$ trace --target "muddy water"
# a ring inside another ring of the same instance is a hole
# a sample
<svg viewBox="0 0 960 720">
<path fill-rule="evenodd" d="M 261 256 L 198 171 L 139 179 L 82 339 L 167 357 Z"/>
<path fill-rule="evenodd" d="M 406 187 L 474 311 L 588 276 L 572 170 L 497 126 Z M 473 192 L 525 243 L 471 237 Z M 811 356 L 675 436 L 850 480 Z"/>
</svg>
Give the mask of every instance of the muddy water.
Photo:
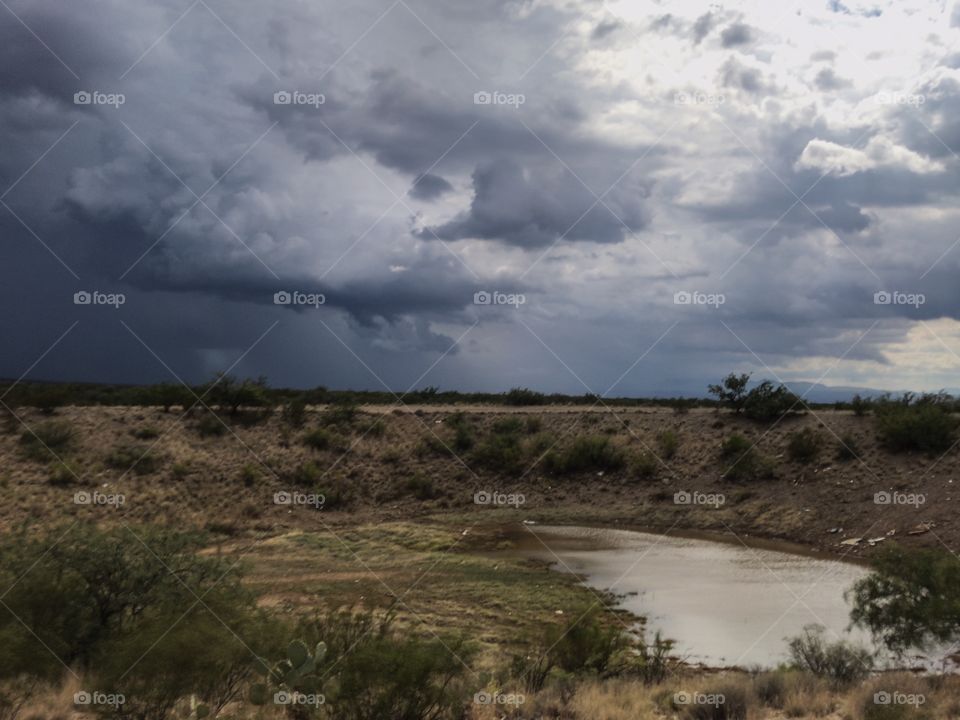
<svg viewBox="0 0 960 720">
<path fill-rule="evenodd" d="M 553 562 L 556 570 L 580 574 L 589 586 L 623 595 L 622 606 L 646 618 L 650 634 L 658 629 L 677 642 L 676 653 L 691 661 L 713 666 L 774 666 L 786 660 L 786 638 L 798 634 L 806 624 L 819 623 L 847 639 L 872 647 L 867 636 L 860 631 L 848 632 L 849 608 L 843 594 L 867 572 L 863 567 L 829 559 L 740 544 L 624 530 L 530 525 L 512 534 L 518 548 L 510 554 Z"/>
</svg>

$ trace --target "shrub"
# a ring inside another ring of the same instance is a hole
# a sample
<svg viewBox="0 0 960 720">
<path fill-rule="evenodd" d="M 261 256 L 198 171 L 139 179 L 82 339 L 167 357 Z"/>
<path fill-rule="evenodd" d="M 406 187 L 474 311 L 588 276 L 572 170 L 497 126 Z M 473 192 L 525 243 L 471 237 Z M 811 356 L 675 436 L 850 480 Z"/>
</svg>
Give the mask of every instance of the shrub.
<svg viewBox="0 0 960 720">
<path fill-rule="evenodd" d="M 723 697 L 723 702 L 711 703 L 694 703 L 683 705 L 682 717 L 688 720 L 747 720 L 750 707 L 750 696 L 746 688 L 741 684 L 726 682 L 709 687 L 702 692 L 706 696 Z"/>
<path fill-rule="evenodd" d="M 525 423 L 525 430 L 527 434 L 534 434 L 538 433 L 542 430 L 543 422 L 541 417 L 535 416 L 527 416 Z"/>
<path fill-rule="evenodd" d="M 749 440 L 740 434 L 733 434 L 724 441 L 721 447 L 721 458 L 726 461 L 726 467 L 722 477 L 733 480 L 753 480 L 773 477 L 773 467 L 771 462 L 759 453 Z"/>
<path fill-rule="evenodd" d="M 306 402 L 302 396 L 298 396 L 284 404 L 281 413 L 281 420 L 290 427 L 299 429 L 305 424 L 306 416 Z"/>
<path fill-rule="evenodd" d="M 877 404 L 875 411 L 877 432 L 882 444 L 892 452 L 925 452 L 931 454 L 945 452 L 953 446 L 958 422 L 956 417 L 952 415 L 947 404 L 933 400 L 926 401 L 922 400 L 912 404 L 888 401 Z"/>
<path fill-rule="evenodd" d="M 782 384 L 775 387 L 768 381 L 764 381 L 748 393 L 744 401 L 743 411 L 746 416 L 754 420 L 767 421 L 777 420 L 787 414 L 802 412 L 806 409 L 801 400 Z"/>
<path fill-rule="evenodd" d="M 152 528 L 122 527 L 101 530 L 89 523 L 53 529 L 44 535 L 30 538 L 23 534 L 6 537 L 0 548 L 0 579 L 9 590 L 3 600 L 11 612 L 0 615 L 0 679 L 25 674 L 36 678 L 61 679 L 64 663 L 83 670 L 95 667 L 97 678 L 111 681 L 131 667 L 138 656 L 201 596 L 209 609 L 252 643 L 242 629 L 243 620 L 255 616 L 254 597 L 240 585 L 237 567 L 223 558 L 199 555 L 202 538 Z M 182 633 L 175 632 L 167 645 L 133 676 L 162 683 L 161 674 L 176 674 L 186 664 L 197 683 L 223 668 L 202 654 L 206 643 L 218 652 L 227 647 L 242 650 L 218 620 L 209 624 L 220 628 L 217 642 L 189 644 L 189 637 L 198 631 L 193 621 L 210 614 L 197 605 L 195 615 L 182 619 Z M 117 692 L 125 692 L 126 685 L 104 684 Z M 204 657 L 209 666 L 206 671 L 194 663 Z M 51 652 L 36 652 L 38 640 Z M 159 664 L 163 656 L 169 664 Z M 250 656 L 243 651 L 244 663 Z"/>
<path fill-rule="evenodd" d="M 552 450 L 544 457 L 544 463 L 547 470 L 553 474 L 562 475 L 588 471 L 610 471 L 622 468 L 625 464 L 625 455 L 622 449 L 618 447 L 607 437 L 601 435 L 577 437 L 569 446 L 560 451 Z"/>
<path fill-rule="evenodd" d="M 536 392 L 526 388 L 513 388 L 505 394 L 504 399 L 505 404 L 515 406 L 525 406 L 542 405 L 545 401 L 545 397 L 542 393 Z"/>
<path fill-rule="evenodd" d="M 483 439 L 476 447 L 472 455 L 472 459 L 477 465 L 494 471 L 506 473 L 517 473 L 522 470 L 525 456 L 520 440 L 520 435 L 494 432 Z"/>
<path fill-rule="evenodd" d="M 657 442 L 660 453 L 664 459 L 669 460 L 675 457 L 679 444 L 679 439 L 675 431 L 671 430 L 665 430 L 657 435 Z"/>
<path fill-rule="evenodd" d="M 247 463 L 241 469 L 240 474 L 240 478 L 245 487 L 251 487 L 260 479 L 261 474 L 258 468 L 255 465 Z"/>
<path fill-rule="evenodd" d="M 872 671 L 873 656 L 867 649 L 855 646 L 843 640 L 832 642 L 826 640 L 824 626 L 814 624 L 806 626 L 801 634 L 791 639 L 788 644 L 792 664 L 799 669 L 830 680 L 838 685 L 846 685 L 862 680 Z"/>
<path fill-rule="evenodd" d="M 743 410 L 745 404 L 747 393 L 746 388 L 751 376 L 750 374 L 743 374 L 739 375 L 731 373 L 718 385 L 708 385 L 708 393 L 716 396 L 718 401 L 722 404 L 739 413 Z"/>
<path fill-rule="evenodd" d="M 417 500 L 428 500 L 436 498 L 439 494 L 432 479 L 419 474 L 417 474 L 407 480 L 406 484 L 406 488 Z"/>
<path fill-rule="evenodd" d="M 787 452 L 790 459 L 796 462 L 805 463 L 813 462 L 819 456 L 823 443 L 823 439 L 820 433 L 811 428 L 804 428 L 804 429 L 790 434 L 788 439 Z"/>
<path fill-rule="evenodd" d="M 299 465 L 290 472 L 289 477 L 290 482 L 296 486 L 301 487 L 314 487 L 320 480 L 323 475 L 323 473 L 319 466 L 313 461 L 308 461 Z"/>
<path fill-rule="evenodd" d="M 754 677 L 753 682 L 754 692 L 760 702 L 765 706 L 777 709 L 782 709 L 786 701 L 788 689 L 784 672 L 773 671 L 761 673 Z"/>
<path fill-rule="evenodd" d="M 65 464 L 61 463 L 55 465 L 48 480 L 49 484 L 55 487 L 66 487 L 77 483 L 77 477 L 75 472 Z"/>
<path fill-rule="evenodd" d="M 872 400 L 862 398 L 859 394 L 855 394 L 851 400 L 850 406 L 853 412 L 856 417 L 863 417 L 870 411 L 872 404 Z"/>
<path fill-rule="evenodd" d="M 131 471 L 138 475 L 144 475 L 154 473 L 159 467 L 162 461 L 157 454 L 153 453 L 151 449 L 143 446 L 133 445 L 121 445 L 113 449 L 105 458 L 105 463 L 108 467 L 126 472 Z"/>
<path fill-rule="evenodd" d="M 44 462 L 57 459 L 57 456 L 66 452 L 72 448 L 76 434 L 72 427 L 65 422 L 51 421 L 46 421 L 26 430 L 21 434 L 20 441 L 21 448 L 26 456 L 33 460 Z"/>
<path fill-rule="evenodd" d="M 849 434 L 845 434 L 840 440 L 837 447 L 837 460 L 847 461 L 860 458 L 860 451 L 857 442 L 853 436 Z"/>
<path fill-rule="evenodd" d="M 517 417 L 503 417 L 494 421 L 492 428 L 492 432 L 499 434 L 518 434 L 522 432 L 524 427 L 523 421 Z"/>
<path fill-rule="evenodd" d="M 656 476 L 660 467 L 660 463 L 655 455 L 648 451 L 644 451 L 634 459 L 632 464 L 633 470 L 640 478 L 649 479 Z"/>
<path fill-rule="evenodd" d="M 225 424 L 211 411 L 205 411 L 194 427 L 201 437 L 218 437 L 223 435 L 227 430 Z"/>
<path fill-rule="evenodd" d="M 866 628 L 891 651 L 900 654 L 910 648 L 935 643 L 954 643 L 960 634 L 960 607 L 955 600 L 960 594 L 960 562 L 950 553 L 936 549 L 907 549 L 895 543 L 876 549 L 871 559 L 873 572 L 855 583 L 853 588 L 851 618 L 854 623 Z"/>
<path fill-rule="evenodd" d="M 356 405 L 349 403 L 337 403 L 327 408 L 322 417 L 322 421 L 325 425 L 334 426 L 350 426 L 355 419 L 358 411 Z"/>
<path fill-rule="evenodd" d="M 160 431 L 156 428 L 152 426 L 144 426 L 146 427 L 137 428 L 131 431 L 134 438 L 141 440 L 155 439 L 160 436 Z"/>
<path fill-rule="evenodd" d="M 307 432 L 302 439 L 303 444 L 312 449 L 317 450 L 327 450 L 332 446 L 333 442 L 331 434 L 326 430 L 319 428 Z"/>
</svg>

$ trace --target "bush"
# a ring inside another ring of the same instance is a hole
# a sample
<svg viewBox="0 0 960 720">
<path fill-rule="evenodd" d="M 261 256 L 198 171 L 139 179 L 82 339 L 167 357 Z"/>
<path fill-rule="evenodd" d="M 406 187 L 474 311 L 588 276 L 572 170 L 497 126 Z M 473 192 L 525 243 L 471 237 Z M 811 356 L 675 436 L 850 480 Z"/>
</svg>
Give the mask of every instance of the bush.
<svg viewBox="0 0 960 720">
<path fill-rule="evenodd" d="M 148 447 L 133 445 L 122 445 L 113 449 L 105 458 L 105 463 L 108 467 L 126 472 L 131 471 L 138 475 L 144 475 L 153 473 L 158 469 L 161 463 L 161 458 Z"/>
<path fill-rule="evenodd" d="M 542 405 L 545 401 L 545 396 L 541 393 L 524 388 L 513 388 L 505 394 L 504 401 L 506 405 L 517 406 L 525 406 Z"/>
<path fill-rule="evenodd" d="M 832 642 L 826 640 L 824 627 L 820 625 L 807 625 L 799 636 L 793 638 L 787 643 L 792 663 L 796 668 L 830 680 L 838 685 L 847 685 L 861 680 L 869 675 L 873 665 L 873 656 L 867 649 L 855 646 L 843 640 Z"/>
<path fill-rule="evenodd" d="M 480 466 L 496 472 L 511 474 L 522 472 L 525 455 L 519 435 L 494 432 L 483 439 L 476 447 L 472 455 L 473 462 Z"/>
<path fill-rule="evenodd" d="M 724 702 L 711 703 L 694 703 L 683 705 L 682 717 L 688 720 L 747 720 L 750 707 L 750 696 L 747 690 L 743 685 L 726 682 L 709 687 L 702 692 L 706 695 L 718 698 L 722 697 Z"/>
<path fill-rule="evenodd" d="M 840 440 L 837 447 L 837 459 L 843 461 L 847 461 L 860 458 L 860 451 L 857 442 L 853 436 L 849 434 L 845 434 Z"/>
<path fill-rule="evenodd" d="M 439 494 L 432 479 L 418 474 L 406 480 L 406 488 L 417 500 L 426 500 L 435 499 Z"/>
<path fill-rule="evenodd" d="M 634 472 L 642 479 L 649 479 L 656 476 L 660 467 L 660 463 L 655 455 L 648 451 L 644 451 L 635 458 L 632 464 Z"/>
<path fill-rule="evenodd" d="M 144 440 L 157 439 L 161 432 L 156 428 L 152 426 L 144 426 L 146 427 L 137 428 L 131 431 L 131 433 L 135 439 Z"/>
<path fill-rule="evenodd" d="M 753 680 L 753 689 L 760 703 L 770 708 L 782 709 L 785 704 L 788 692 L 787 682 L 784 673 L 775 671 L 759 673 Z"/>
<path fill-rule="evenodd" d="M 747 393 L 746 388 L 751 376 L 748 374 L 743 374 L 739 375 L 732 373 L 725 377 L 720 385 L 708 385 L 708 393 L 714 395 L 721 404 L 725 405 L 738 414 L 743 410 L 746 400 Z"/>
<path fill-rule="evenodd" d="M 358 412 L 356 405 L 349 403 L 340 403 L 330 406 L 323 414 L 322 421 L 325 425 L 332 426 L 350 426 L 354 421 Z"/>
<path fill-rule="evenodd" d="M 58 487 L 65 487 L 78 483 L 76 472 L 65 464 L 61 463 L 56 465 L 52 471 L 48 481 L 51 486 Z"/>
<path fill-rule="evenodd" d="M 225 559 L 197 554 L 202 547 L 200 536 L 176 534 L 153 528 L 127 528 L 99 529 L 90 523 L 54 529 L 40 537 L 7 536 L 0 548 L 0 581 L 10 589 L 3 599 L 10 611 L 0 615 L 0 679 L 24 674 L 41 679 L 60 680 L 64 663 L 84 671 L 94 667 L 98 675 L 110 680 L 111 660 L 117 660 L 118 674 L 133 667 L 135 646 L 144 650 L 188 608 L 196 606 L 200 618 L 196 597 L 203 597 L 205 605 L 236 628 L 255 613 L 254 598 L 240 584 L 236 566 Z M 190 644 L 190 651 L 173 644 L 167 658 L 171 663 L 162 668 L 147 656 L 142 672 L 153 669 L 146 677 L 162 683 L 161 673 L 174 674 L 204 648 Z M 191 618 L 182 619 L 182 634 L 173 633 L 184 644 L 195 627 Z M 223 631 L 218 644 L 236 650 L 238 645 L 218 621 L 214 624 Z M 196 682 L 208 677 L 207 672 L 190 664 Z M 123 685 L 107 685 L 112 691 L 124 692 Z M 37 652 L 38 639 L 50 652 Z M 124 663 L 117 658 L 122 651 L 128 662 Z"/>
<path fill-rule="evenodd" d="M 624 467 L 626 460 L 624 452 L 607 437 L 600 435 L 579 437 L 563 450 L 552 450 L 544 457 L 544 463 L 548 472 L 559 475 L 564 475 L 589 471 L 612 471 Z"/>
<path fill-rule="evenodd" d="M 877 432 L 881 443 L 891 452 L 909 452 L 914 451 L 932 454 L 946 452 L 954 445 L 958 422 L 946 403 L 933 400 L 922 400 L 915 403 L 886 401 L 876 404 L 875 411 Z"/>
<path fill-rule="evenodd" d="M 936 549 L 907 549 L 895 543 L 876 549 L 871 559 L 872 572 L 854 584 L 851 615 L 852 622 L 867 629 L 892 652 L 901 654 L 910 648 L 936 643 L 954 643 L 960 634 L 960 605 L 955 601 L 960 595 L 960 563 L 951 553 Z"/>
<path fill-rule="evenodd" d="M 665 430 L 658 434 L 657 439 L 658 448 L 662 457 L 667 460 L 674 458 L 677 452 L 679 444 L 679 439 L 675 431 L 671 430 Z"/>
<path fill-rule="evenodd" d="M 738 434 L 733 434 L 724 441 L 721 447 L 721 458 L 726 461 L 723 477 L 732 480 L 753 480 L 772 477 L 774 473 L 772 464 L 769 459 L 761 455 L 747 438 Z"/>
<path fill-rule="evenodd" d="M 790 459 L 796 462 L 805 463 L 813 462 L 819 456 L 823 443 L 823 439 L 820 433 L 810 428 L 804 428 L 804 429 L 790 434 L 787 447 L 787 453 Z"/>
<path fill-rule="evenodd" d="M 862 398 L 859 394 L 855 394 L 851 400 L 850 406 L 853 412 L 856 417 L 863 417 L 870 411 L 872 404 L 872 400 Z"/>
<path fill-rule="evenodd" d="M 321 480 L 323 473 L 319 466 L 314 461 L 308 461 L 297 466 L 289 475 L 289 481 L 294 485 L 298 487 L 312 488 Z"/>
<path fill-rule="evenodd" d="M 51 421 L 46 421 L 24 431 L 20 438 L 20 445 L 26 457 L 33 460 L 44 462 L 56 460 L 58 456 L 72 449 L 76 434 L 72 427 L 65 422 Z"/>
<path fill-rule="evenodd" d="M 315 450 L 326 450 L 332 447 L 333 443 L 332 435 L 326 430 L 318 428 L 307 432 L 302 439 L 303 444 L 308 447 Z"/>
<path fill-rule="evenodd" d="M 523 421 L 517 417 L 504 417 L 495 420 L 492 426 L 492 432 L 499 434 L 518 434 L 522 432 L 524 427 Z"/>
<path fill-rule="evenodd" d="M 223 422 L 211 411 L 206 411 L 195 425 L 195 429 L 201 437 L 219 437 L 226 433 L 227 428 Z"/>
<path fill-rule="evenodd" d="M 785 415 L 806 411 L 801 399 L 782 384 L 775 387 L 768 381 L 764 381 L 748 393 L 744 401 L 743 411 L 746 416 L 754 420 L 767 421 L 777 420 Z"/>
<path fill-rule="evenodd" d="M 306 416 L 306 402 L 302 396 L 298 396 L 285 403 L 281 412 L 281 418 L 285 424 L 293 428 L 299 429 L 305 424 Z"/>
</svg>

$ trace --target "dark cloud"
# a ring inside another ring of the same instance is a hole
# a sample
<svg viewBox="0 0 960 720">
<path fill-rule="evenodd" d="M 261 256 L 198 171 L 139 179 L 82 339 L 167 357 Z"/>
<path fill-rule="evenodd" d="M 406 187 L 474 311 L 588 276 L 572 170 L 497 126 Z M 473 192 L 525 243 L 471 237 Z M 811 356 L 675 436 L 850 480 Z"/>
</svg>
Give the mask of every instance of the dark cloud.
<svg viewBox="0 0 960 720">
<path fill-rule="evenodd" d="M 615 32 L 622 27 L 622 23 L 616 20 L 607 20 L 597 24 L 592 31 L 591 36 L 594 40 L 602 40 Z"/>
<path fill-rule="evenodd" d="M 444 240 L 457 240 L 469 238 L 495 240 L 525 248 L 535 248 L 549 245 L 560 239 L 601 243 L 621 243 L 627 233 L 642 229 L 649 221 L 643 207 L 643 197 L 617 191 L 600 203 L 572 174 L 560 167 L 552 167 L 544 171 L 536 171 L 525 168 L 513 160 L 505 158 L 482 165 L 473 175 L 474 195 L 470 209 L 452 220 L 422 233 L 422 237 L 436 236 Z"/>
<path fill-rule="evenodd" d="M 714 26 L 716 21 L 714 16 L 710 11 L 698 17 L 693 26 L 693 38 L 694 44 L 698 44 L 710 33 Z"/>
<path fill-rule="evenodd" d="M 721 34 L 721 42 L 724 48 L 728 48 L 748 44 L 753 41 L 753 33 L 751 28 L 747 25 L 743 23 L 735 23 L 724 29 Z"/>
<path fill-rule="evenodd" d="M 830 91 L 844 88 L 850 85 L 849 81 L 838 76 L 832 68 L 823 68 L 816 75 L 814 82 L 817 88 L 824 91 Z"/>
<path fill-rule="evenodd" d="M 408 192 L 410 196 L 416 199 L 427 201 L 432 201 L 453 190 L 453 186 L 448 181 L 441 177 L 430 173 L 426 173 L 418 177 Z"/>
</svg>

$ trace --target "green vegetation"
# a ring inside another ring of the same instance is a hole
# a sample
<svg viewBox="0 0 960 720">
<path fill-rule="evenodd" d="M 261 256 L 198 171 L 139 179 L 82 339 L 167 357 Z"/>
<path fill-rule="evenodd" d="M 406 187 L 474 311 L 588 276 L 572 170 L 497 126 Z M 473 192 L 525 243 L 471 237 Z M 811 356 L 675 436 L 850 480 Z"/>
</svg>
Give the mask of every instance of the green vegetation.
<svg viewBox="0 0 960 720">
<path fill-rule="evenodd" d="M 71 425 L 63 421 L 46 421 L 27 428 L 20 436 L 20 446 L 25 456 L 32 460 L 43 462 L 52 461 L 72 449 L 76 436 L 75 432 Z"/>
<path fill-rule="evenodd" d="M 945 452 L 955 444 L 958 419 L 952 414 L 953 400 L 945 395 L 926 395 L 916 398 L 909 393 L 897 401 L 883 399 L 877 402 L 874 407 L 878 435 L 882 444 L 892 452 L 922 452 L 933 454 Z"/>
<path fill-rule="evenodd" d="M 839 440 L 837 448 L 837 459 L 843 461 L 848 461 L 860 458 L 860 451 L 856 440 L 851 434 L 847 433 Z"/>
<path fill-rule="evenodd" d="M 895 543 L 877 549 L 872 556 L 872 573 L 857 582 L 853 589 L 851 619 L 857 624 L 867 629 L 891 651 L 901 654 L 912 648 L 921 648 L 933 642 L 950 643 L 960 640 L 960 561 L 953 554 L 937 549 L 907 549 Z"/>
<path fill-rule="evenodd" d="M 750 419 L 767 422 L 779 419 L 785 415 L 804 412 L 806 408 L 802 400 L 795 395 L 783 385 L 775 386 L 769 381 L 765 380 L 749 392 L 744 402 L 743 411 L 744 415 Z"/>
<path fill-rule="evenodd" d="M 131 471 L 138 475 L 145 475 L 153 473 L 160 467 L 162 460 L 158 454 L 152 451 L 150 447 L 135 445 L 122 445 L 113 449 L 106 455 L 104 462 L 108 467 L 125 472 Z"/>
<path fill-rule="evenodd" d="M 725 465 L 723 478 L 733 480 L 753 480 L 773 477 L 772 463 L 758 452 L 751 441 L 742 435 L 734 433 L 723 442 L 720 455 Z"/>
<path fill-rule="evenodd" d="M 608 437 L 600 435 L 593 436 L 580 436 L 564 448 L 550 451 L 544 458 L 544 466 L 548 472 L 558 475 L 566 475 L 591 471 L 613 471 L 623 468 L 626 464 L 626 453 Z"/>
<path fill-rule="evenodd" d="M 792 665 L 798 669 L 829 680 L 838 685 L 848 685 L 862 680 L 871 672 L 873 665 L 872 653 L 865 648 L 855 646 L 843 640 L 829 641 L 825 638 L 826 630 L 822 625 L 807 625 L 801 634 L 791 639 L 788 644 Z"/>
<path fill-rule="evenodd" d="M 788 438 L 787 453 L 789 458 L 793 461 L 806 464 L 815 461 L 821 452 L 823 445 L 823 438 L 821 434 L 812 428 L 806 428 L 790 434 Z"/>
<path fill-rule="evenodd" d="M 674 459 L 679 446 L 679 438 L 676 432 L 672 430 L 664 430 L 657 435 L 657 443 L 660 455 L 666 460 Z"/>
<path fill-rule="evenodd" d="M 715 396 L 720 404 L 732 410 L 736 413 L 740 413 L 745 407 L 747 395 L 747 388 L 751 375 L 747 373 L 738 375 L 732 372 L 722 380 L 721 385 L 708 385 L 708 393 Z"/>
</svg>

